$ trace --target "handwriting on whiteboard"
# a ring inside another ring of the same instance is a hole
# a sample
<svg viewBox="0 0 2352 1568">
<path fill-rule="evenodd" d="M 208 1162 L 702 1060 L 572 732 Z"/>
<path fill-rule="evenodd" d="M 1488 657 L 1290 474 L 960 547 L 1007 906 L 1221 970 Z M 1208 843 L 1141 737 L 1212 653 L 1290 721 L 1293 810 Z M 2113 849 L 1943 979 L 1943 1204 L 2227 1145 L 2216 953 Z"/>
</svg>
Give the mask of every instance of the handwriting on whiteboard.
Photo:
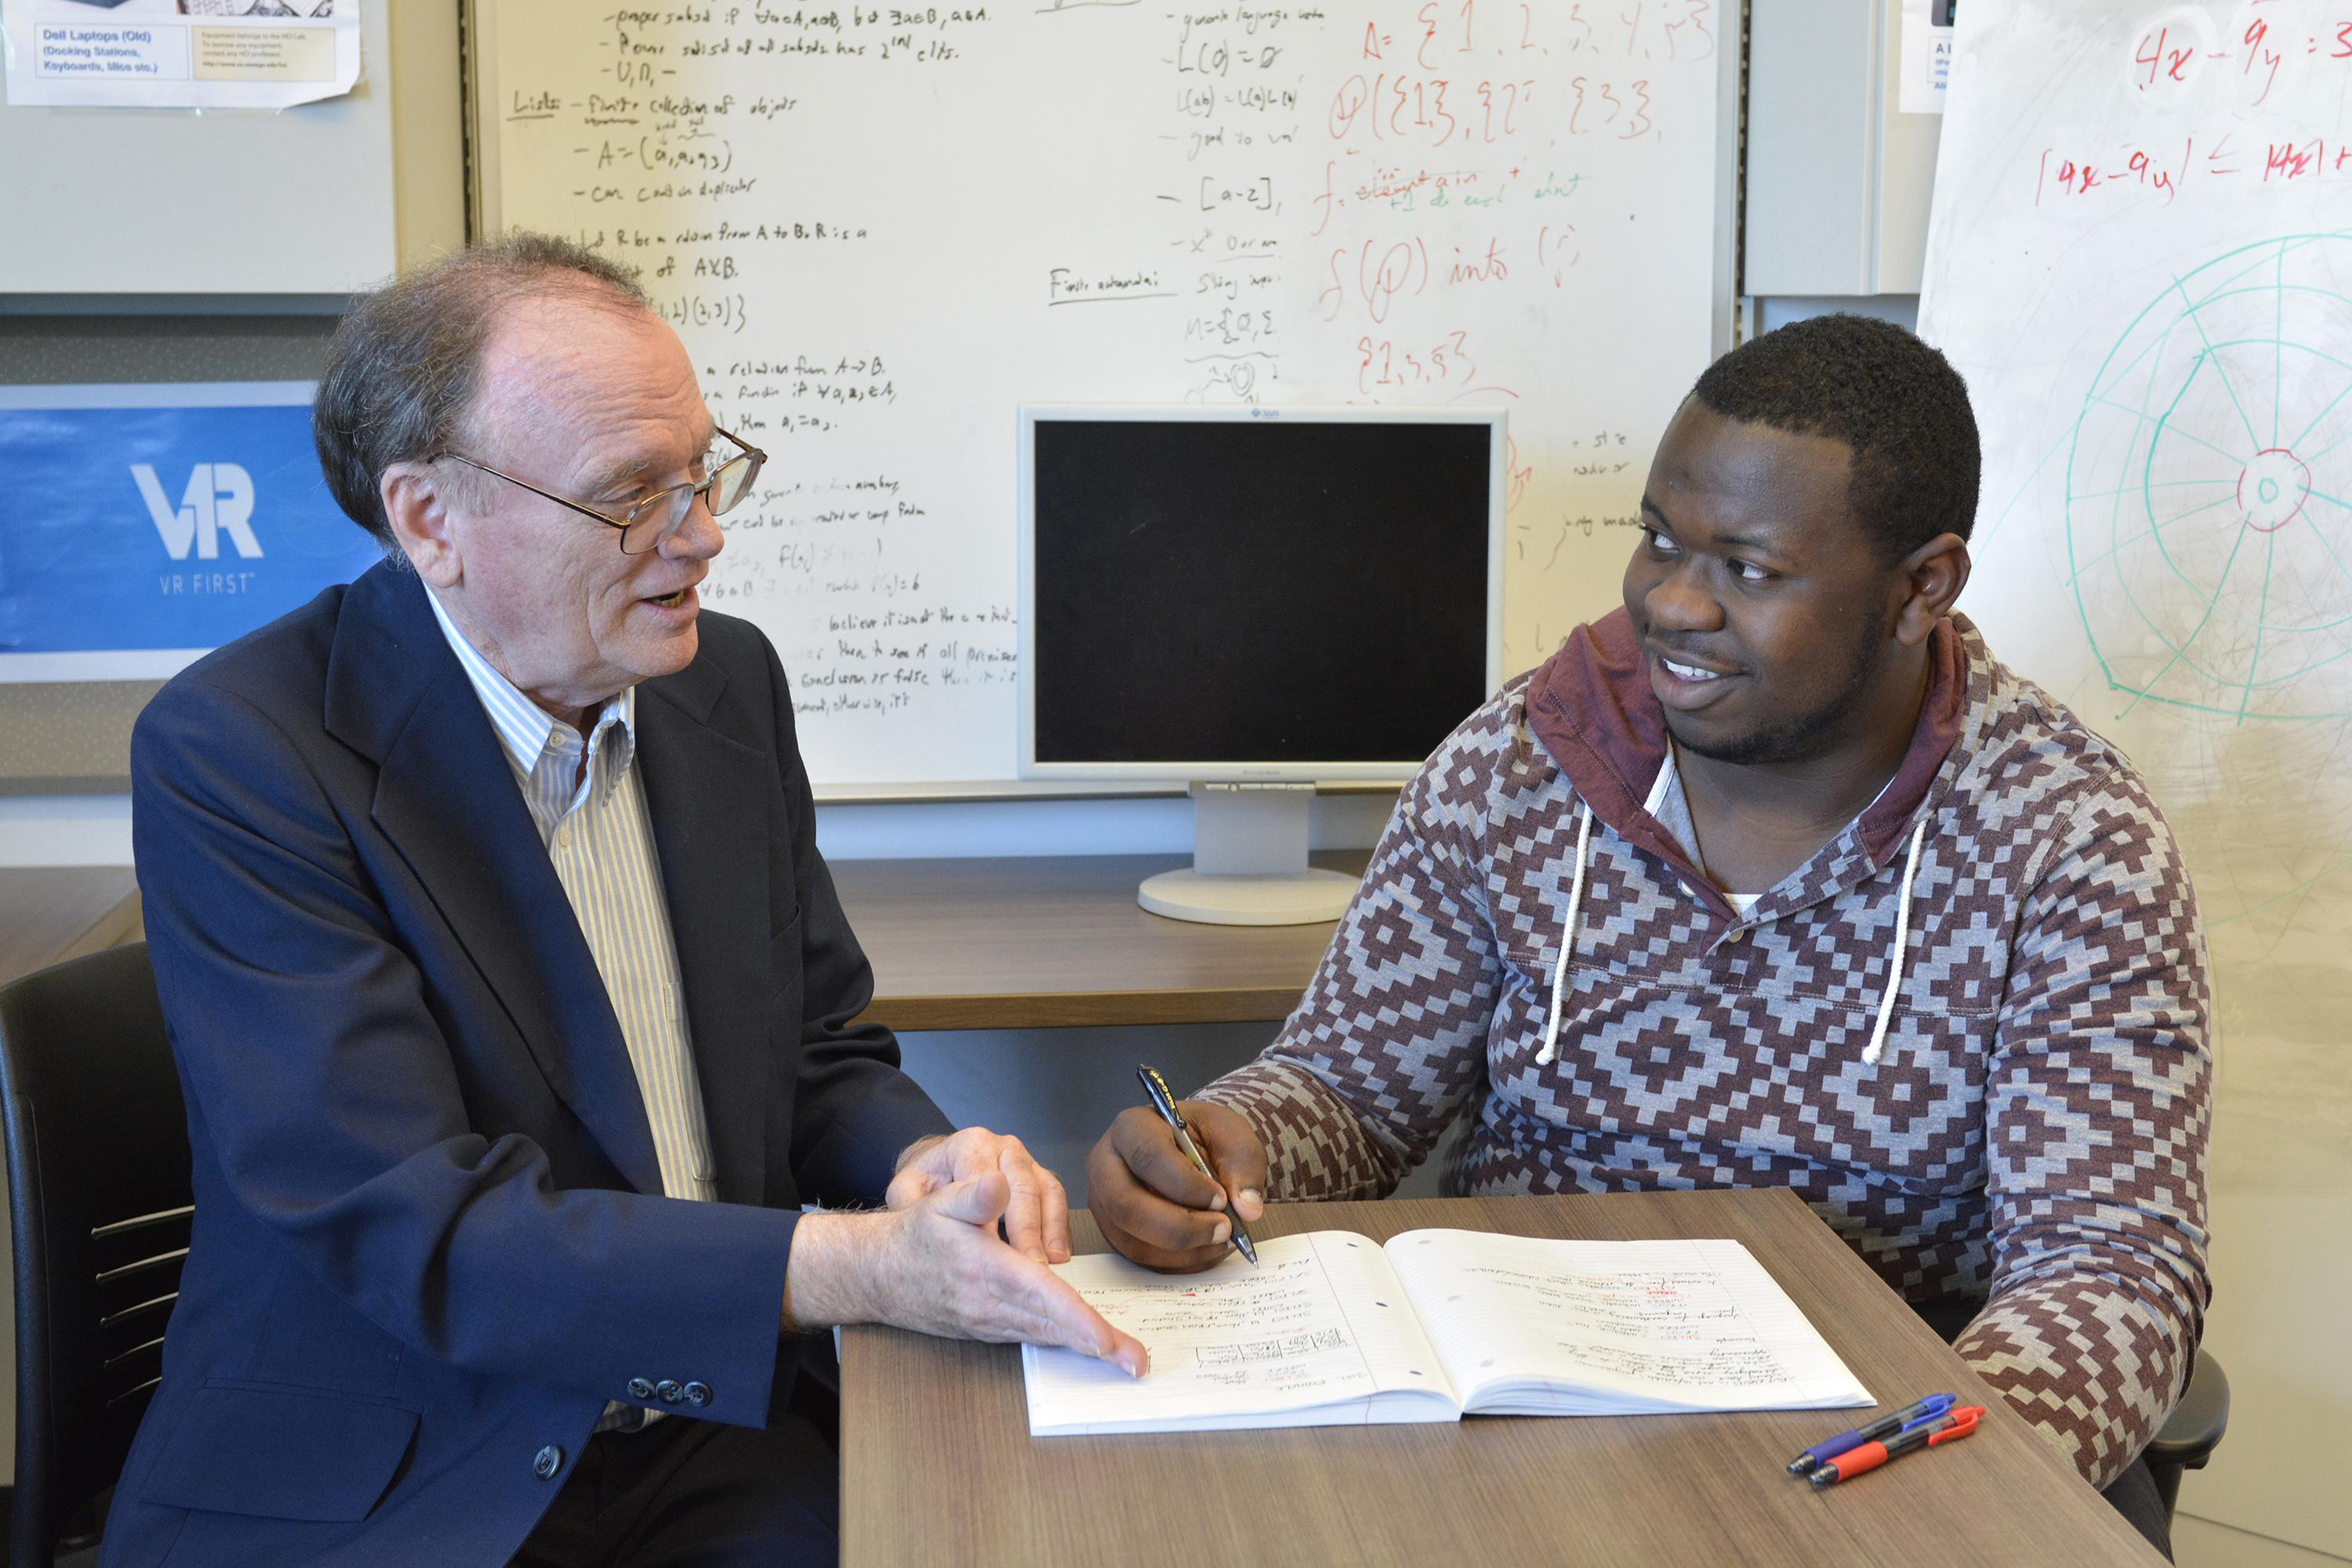
<svg viewBox="0 0 2352 1568">
<path fill-rule="evenodd" d="M 2183 197 L 2331 182 L 2352 176 L 2352 152 L 2331 123 L 2305 123 L 2284 114 L 2301 77 L 2336 97 L 2352 89 L 2352 6 L 2342 0 L 2263 0 L 2241 6 L 2226 26 L 2204 6 L 2180 5 L 2159 10 L 2126 36 L 2129 43 L 2106 45 L 2142 121 L 2126 132 L 2062 132 L 2036 149 L 2021 177 L 2030 179 L 2034 206 L 2097 214 L 2123 202 L 2168 206 Z"/>
<path fill-rule="evenodd" d="M 691 354 L 715 419 L 771 452 L 765 488 L 731 515 L 703 596 L 761 625 L 790 674 L 813 773 L 820 781 L 996 778 L 1011 772 L 1016 648 L 1011 409 L 1026 402 L 1507 404 L 1514 415 L 1507 468 L 1514 572 L 1587 585 L 1602 521 L 1631 514 L 1651 439 L 1706 356 L 1721 11 L 1711 0 L 1177 0 L 1171 5 L 1068 0 L 930 6 L 756 0 L 625 6 L 580 17 L 554 0 L 502 0 L 490 10 L 499 221 L 568 233 L 632 266 Z M 1578 445 L 1596 425 L 1634 430 L 1637 447 L 1602 464 Z"/>
</svg>

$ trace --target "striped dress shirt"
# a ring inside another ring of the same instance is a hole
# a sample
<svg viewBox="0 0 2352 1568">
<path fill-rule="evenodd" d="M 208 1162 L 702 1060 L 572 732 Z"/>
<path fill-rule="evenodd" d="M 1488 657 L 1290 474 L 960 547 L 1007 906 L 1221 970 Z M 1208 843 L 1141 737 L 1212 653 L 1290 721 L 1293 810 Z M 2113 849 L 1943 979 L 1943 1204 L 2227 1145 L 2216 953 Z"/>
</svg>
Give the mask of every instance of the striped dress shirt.
<svg viewBox="0 0 2352 1568">
<path fill-rule="evenodd" d="M 490 719 L 611 1000 L 647 1114 L 666 1196 L 715 1202 L 718 1194 L 704 1107 L 693 1058 L 674 939 L 635 752 L 635 689 L 625 689 L 598 710 L 587 740 L 530 700 L 476 650 L 428 589 L 433 612 Z M 615 1405 L 599 1427 L 633 1425 L 637 1412 Z"/>
</svg>

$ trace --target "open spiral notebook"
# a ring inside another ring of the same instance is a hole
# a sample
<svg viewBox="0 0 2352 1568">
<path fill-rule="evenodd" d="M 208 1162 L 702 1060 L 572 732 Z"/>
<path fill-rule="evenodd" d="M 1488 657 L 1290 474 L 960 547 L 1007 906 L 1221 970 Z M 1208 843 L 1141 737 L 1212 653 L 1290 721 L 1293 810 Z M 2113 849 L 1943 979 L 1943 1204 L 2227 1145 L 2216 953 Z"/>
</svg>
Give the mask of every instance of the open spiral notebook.
<svg viewBox="0 0 2352 1568">
<path fill-rule="evenodd" d="M 1234 1256 L 1200 1275 L 1161 1276 L 1109 1253 L 1079 1257 L 1055 1269 L 1114 1324 L 1145 1342 L 1152 1358 L 1142 1380 L 1070 1351 L 1024 1346 L 1024 1365 L 1032 1436 L 1454 1421 L 1466 1414 L 1591 1415 L 1864 1406 L 1874 1400 L 1779 1286 L 1740 1243 L 1729 1240 L 1564 1241 L 1445 1228 L 1404 1232 L 1383 1246 L 1354 1232 L 1323 1231 L 1259 1241 L 1259 1268 Z"/>
</svg>

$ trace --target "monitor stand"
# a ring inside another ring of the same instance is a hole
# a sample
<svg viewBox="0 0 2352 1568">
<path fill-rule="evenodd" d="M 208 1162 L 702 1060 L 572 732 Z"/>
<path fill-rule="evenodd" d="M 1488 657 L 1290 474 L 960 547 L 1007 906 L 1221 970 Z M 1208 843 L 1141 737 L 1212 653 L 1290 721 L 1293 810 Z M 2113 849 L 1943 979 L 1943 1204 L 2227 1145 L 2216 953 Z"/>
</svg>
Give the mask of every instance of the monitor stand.
<svg viewBox="0 0 2352 1568">
<path fill-rule="evenodd" d="M 1359 884 L 1356 878 L 1308 865 L 1309 816 L 1315 791 L 1313 784 L 1193 784 L 1189 786 L 1195 812 L 1195 850 L 1192 868 L 1160 873 L 1140 883 L 1138 898 L 1141 908 L 1162 916 L 1202 923 L 1255 926 L 1286 925 L 1334 921 L 1342 913 Z"/>
</svg>

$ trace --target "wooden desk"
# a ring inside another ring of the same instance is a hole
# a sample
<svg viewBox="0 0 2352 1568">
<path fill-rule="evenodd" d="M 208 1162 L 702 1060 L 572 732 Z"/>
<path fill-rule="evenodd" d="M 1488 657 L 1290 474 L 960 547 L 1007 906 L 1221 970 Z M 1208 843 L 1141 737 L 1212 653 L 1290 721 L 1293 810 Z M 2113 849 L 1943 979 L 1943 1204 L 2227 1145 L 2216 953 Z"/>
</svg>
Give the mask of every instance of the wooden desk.
<svg viewBox="0 0 2352 1568">
<path fill-rule="evenodd" d="M 62 960 L 141 939 L 141 910 L 131 868 L 0 868 L 0 985 Z"/>
<path fill-rule="evenodd" d="M 865 1016 L 904 1031 L 1280 1020 L 1294 1007 L 1331 938 L 1334 922 L 1265 929 L 1201 925 L 1151 914 L 1136 904 L 1136 887 L 1144 877 L 1189 863 L 1180 856 L 1086 857 L 843 861 L 830 863 L 842 902 L 876 973 L 876 999 Z M 1370 855 L 1360 850 L 1315 855 L 1317 865 L 1360 874 Z"/>
<path fill-rule="evenodd" d="M 1438 1224 L 1559 1237 L 1732 1237 L 1748 1246 L 1874 1395 L 1886 1405 L 1948 1389 L 1991 1411 L 1973 1438 L 1822 1492 L 1783 1473 L 1790 1455 L 1851 1422 L 1853 1412 L 1588 1418 L 1474 1417 L 1458 1424 L 1031 1439 L 1017 1351 L 869 1328 L 845 1333 L 842 1499 L 843 1568 L 922 1563 L 1170 1566 L 1265 1563 L 1491 1568 L 1524 1563 L 1834 1565 L 1941 1563 L 2155 1564 L 2162 1560 L 1789 1191 L 1776 1190 L 1276 1206 L 1259 1234 L 1340 1227 L 1379 1237 Z M 1099 1250 L 1098 1233 L 1083 1222 L 1080 1249 Z"/>
<path fill-rule="evenodd" d="M 1175 855 L 839 861 L 831 865 L 844 906 L 877 973 L 877 994 L 866 1016 L 906 1030 L 1274 1021 L 1287 1016 L 1330 941 L 1334 923 L 1268 928 L 1219 927 L 1173 921 L 1144 911 L 1135 901 L 1136 885 L 1146 876 L 1188 863 Z M 54 962 L 142 936 L 140 906 L 129 868 L 0 868 L 0 984 Z M 1368 851 L 1317 853 L 1317 865 L 1359 874 Z"/>
</svg>

